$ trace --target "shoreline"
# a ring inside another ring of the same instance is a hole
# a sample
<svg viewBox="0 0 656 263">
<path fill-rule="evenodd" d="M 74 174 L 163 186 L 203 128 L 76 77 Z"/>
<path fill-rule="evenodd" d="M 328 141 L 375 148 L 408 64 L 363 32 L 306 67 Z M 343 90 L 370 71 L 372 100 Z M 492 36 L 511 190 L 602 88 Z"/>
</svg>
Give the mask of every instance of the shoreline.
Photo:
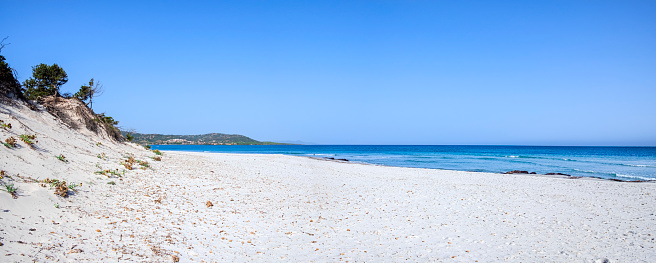
<svg viewBox="0 0 656 263">
<path fill-rule="evenodd" d="M 291 156 L 307 158 L 318 160 L 329 161 L 341 163 L 359 164 L 386 167 L 408 168 L 417 169 L 439 170 L 446 171 L 468 172 L 475 173 L 500 174 L 509 174 L 501 172 L 499 173 L 487 172 L 473 171 L 455 170 L 439 168 L 408 167 L 402 166 L 394 166 L 390 165 L 361 162 L 356 162 L 341 158 L 325 157 L 319 157 L 298 155 L 271 153 L 256 153 L 254 154 L 272 155 Z M 562 174 L 556 174 L 552 175 L 546 174 L 524 173 L 513 173 L 515 174 L 547 178 L 555 178 L 575 180 L 597 180 L 630 183 L 656 183 L 656 179 L 652 180 L 645 180 L 641 179 L 635 180 L 625 180 L 610 178 L 606 178 L 590 176 L 577 176 Z M 221 153 L 219 152 L 209 152 L 173 150 L 162 150 L 162 152 L 173 152 L 196 153 Z M 224 153 L 227 154 L 242 154 L 246 155 L 255 153 Z"/>
</svg>

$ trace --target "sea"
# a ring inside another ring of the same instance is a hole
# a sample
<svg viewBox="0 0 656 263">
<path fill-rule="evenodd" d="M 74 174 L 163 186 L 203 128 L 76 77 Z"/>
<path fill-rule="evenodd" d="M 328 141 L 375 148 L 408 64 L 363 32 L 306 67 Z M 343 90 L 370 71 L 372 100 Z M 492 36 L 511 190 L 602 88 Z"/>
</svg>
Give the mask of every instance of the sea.
<svg viewBox="0 0 656 263">
<path fill-rule="evenodd" d="M 463 146 L 453 145 L 434 146 L 426 145 L 151 145 L 153 149 L 172 151 L 260 154 L 277 154 L 323 158 L 345 159 L 351 162 L 389 166 L 499 173 L 517 170 L 533 172 L 538 174 L 559 173 L 580 177 L 592 177 L 630 181 L 643 180 L 656 180 L 656 147 L 589 147 L 567 146 L 479 146 L 467 145 Z"/>
</svg>

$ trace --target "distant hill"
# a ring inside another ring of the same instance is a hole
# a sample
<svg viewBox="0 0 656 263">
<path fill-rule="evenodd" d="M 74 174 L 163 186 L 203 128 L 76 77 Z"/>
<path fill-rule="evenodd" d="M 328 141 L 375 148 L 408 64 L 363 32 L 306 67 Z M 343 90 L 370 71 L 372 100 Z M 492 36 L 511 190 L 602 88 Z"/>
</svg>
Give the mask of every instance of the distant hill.
<svg viewBox="0 0 656 263">
<path fill-rule="evenodd" d="M 131 134 L 135 138 L 131 141 L 138 144 L 159 145 L 165 144 L 204 145 L 283 145 L 286 143 L 264 142 L 258 141 L 242 135 L 233 135 L 229 134 L 213 133 L 198 135 L 174 135 L 152 134 L 148 134 L 134 133 L 122 131 L 123 135 Z"/>
</svg>

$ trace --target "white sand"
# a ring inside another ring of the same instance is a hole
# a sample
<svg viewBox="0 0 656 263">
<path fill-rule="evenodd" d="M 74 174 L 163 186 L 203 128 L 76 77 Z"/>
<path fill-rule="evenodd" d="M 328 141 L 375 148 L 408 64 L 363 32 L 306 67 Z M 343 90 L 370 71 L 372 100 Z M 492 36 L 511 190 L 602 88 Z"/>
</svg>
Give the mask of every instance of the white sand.
<svg viewBox="0 0 656 263">
<path fill-rule="evenodd" d="M 55 120 L 34 121 L 25 117 L 21 121 L 39 134 L 40 152 L 25 148 L 0 151 L 2 169 L 14 174 L 65 179 L 83 183 L 78 193 L 68 198 L 56 197 L 52 191 L 37 184 L 16 182 L 21 190 L 17 200 L 0 191 L 0 254 L 3 262 L 100 261 L 107 262 L 126 261 L 171 262 L 174 254 L 182 262 L 304 261 L 325 262 L 345 261 L 356 262 L 425 262 L 438 261 L 461 262 L 600 262 L 604 259 L 614 262 L 653 262 L 656 257 L 656 183 L 627 183 L 590 179 L 569 179 L 521 175 L 509 175 L 388 167 L 334 162 L 282 155 L 250 155 L 165 152 L 162 163 L 146 159 L 153 153 L 128 145 L 114 145 L 105 141 L 101 147 L 92 140 L 65 129 L 42 128 L 57 125 Z M 138 159 L 149 160 L 154 169 L 129 171 L 122 179 L 93 175 L 96 163 L 108 168 L 119 168 L 120 155 L 126 151 L 132 152 Z M 61 152 L 69 156 L 70 164 L 59 163 L 53 156 Z M 110 158 L 102 161 L 94 156 L 104 150 Z M 0 116 L 4 120 L 9 119 L 6 106 Z M 10 113 L 23 118 L 26 114 L 21 111 Z M 214 206 L 207 208 L 206 201 L 211 201 Z M 15 125 L 12 133 L 22 129 Z"/>
</svg>

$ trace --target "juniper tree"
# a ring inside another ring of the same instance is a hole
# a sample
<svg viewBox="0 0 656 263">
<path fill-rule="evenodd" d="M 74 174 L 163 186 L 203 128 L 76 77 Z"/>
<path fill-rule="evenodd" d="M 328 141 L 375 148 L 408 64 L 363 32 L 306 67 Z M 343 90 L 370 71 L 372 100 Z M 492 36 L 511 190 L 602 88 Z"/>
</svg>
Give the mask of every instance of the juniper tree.
<svg viewBox="0 0 656 263">
<path fill-rule="evenodd" d="M 68 81 L 67 75 L 63 68 L 56 64 L 48 65 L 42 63 L 32 67 L 32 77 L 23 82 L 23 93 L 25 97 L 32 100 L 42 98 L 40 97 L 51 95 L 59 96 L 59 88 Z"/>
<path fill-rule="evenodd" d="M 103 94 L 103 85 L 99 82 L 95 82 L 93 78 L 89 81 L 89 85 L 82 85 L 80 89 L 77 93 L 74 94 L 74 97 L 79 99 L 84 102 L 91 108 L 92 108 L 92 103 L 94 98 Z"/>
</svg>

